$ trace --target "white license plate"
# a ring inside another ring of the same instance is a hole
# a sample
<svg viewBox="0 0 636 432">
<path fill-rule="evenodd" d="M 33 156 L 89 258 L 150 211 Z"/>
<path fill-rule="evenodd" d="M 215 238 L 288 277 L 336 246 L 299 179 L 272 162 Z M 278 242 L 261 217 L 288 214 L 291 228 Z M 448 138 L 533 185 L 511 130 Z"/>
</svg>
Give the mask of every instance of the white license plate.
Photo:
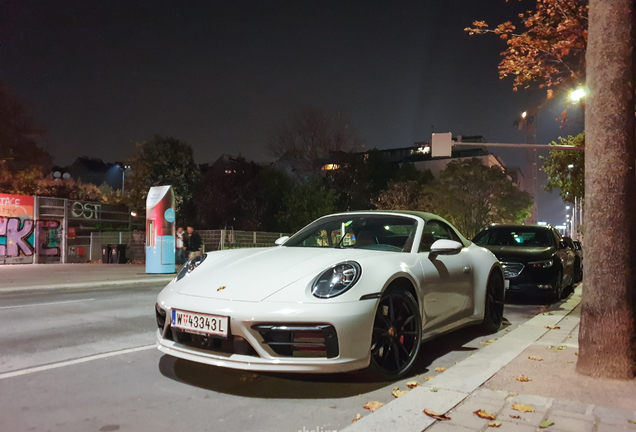
<svg viewBox="0 0 636 432">
<path fill-rule="evenodd" d="M 505 289 L 509 289 L 510 287 L 510 281 L 509 279 L 505 279 L 504 283 L 505 287 Z"/>
<path fill-rule="evenodd" d="M 221 316 L 206 314 L 177 310 L 172 310 L 172 322 L 171 326 L 191 333 L 209 335 L 214 335 L 227 338 L 228 334 L 228 330 L 229 318 L 225 316 Z"/>
</svg>

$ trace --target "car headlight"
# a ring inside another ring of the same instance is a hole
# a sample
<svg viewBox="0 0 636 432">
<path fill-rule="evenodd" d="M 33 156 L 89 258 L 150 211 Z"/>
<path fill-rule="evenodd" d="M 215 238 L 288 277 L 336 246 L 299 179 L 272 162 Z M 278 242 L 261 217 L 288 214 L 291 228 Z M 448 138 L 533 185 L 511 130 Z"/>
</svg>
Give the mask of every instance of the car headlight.
<svg viewBox="0 0 636 432">
<path fill-rule="evenodd" d="M 355 284 L 361 275 L 361 268 L 359 264 L 355 262 L 343 262 L 332 267 L 323 272 L 314 282 L 312 288 L 312 293 L 315 297 L 322 298 L 331 298 L 339 295 L 345 292 Z"/>
<path fill-rule="evenodd" d="M 204 255 L 197 256 L 187 261 L 183 267 L 179 272 L 176 277 L 175 283 L 177 282 L 195 269 L 206 259 L 207 255 L 203 254 Z"/>
<path fill-rule="evenodd" d="M 554 260 L 544 260 L 546 261 L 542 261 L 528 262 L 528 265 L 534 268 L 548 268 L 552 266 L 554 262 Z"/>
</svg>

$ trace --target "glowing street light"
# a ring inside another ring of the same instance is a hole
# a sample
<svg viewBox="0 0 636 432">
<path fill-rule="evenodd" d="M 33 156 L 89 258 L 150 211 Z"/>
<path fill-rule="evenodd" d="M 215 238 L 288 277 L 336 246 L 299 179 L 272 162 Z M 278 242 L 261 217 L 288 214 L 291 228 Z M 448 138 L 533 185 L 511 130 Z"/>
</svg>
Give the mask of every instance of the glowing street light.
<svg viewBox="0 0 636 432">
<path fill-rule="evenodd" d="M 569 210 L 570 208 L 569 204 L 567 207 L 566 205 L 566 210 Z"/>
<path fill-rule="evenodd" d="M 573 169 L 574 168 L 574 164 L 569 164 L 568 167 L 569 169 Z"/>
<path fill-rule="evenodd" d="M 570 93 L 570 97 L 571 101 L 576 102 L 577 102 L 586 96 L 586 94 L 585 89 L 581 88 L 578 88 Z"/>
<path fill-rule="evenodd" d="M 522 119 L 525 119 L 527 115 L 527 113 L 525 110 L 521 115 Z"/>
</svg>

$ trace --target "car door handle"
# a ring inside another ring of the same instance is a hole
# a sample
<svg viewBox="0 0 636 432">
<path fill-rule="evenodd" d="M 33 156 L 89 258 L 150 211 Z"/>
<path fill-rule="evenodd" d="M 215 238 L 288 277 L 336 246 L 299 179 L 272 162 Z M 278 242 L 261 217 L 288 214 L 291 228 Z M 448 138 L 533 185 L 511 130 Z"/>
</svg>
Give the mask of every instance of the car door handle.
<svg viewBox="0 0 636 432">
<path fill-rule="evenodd" d="M 470 273 L 471 270 L 470 267 L 467 266 L 463 268 L 463 272 L 466 273 Z"/>
</svg>

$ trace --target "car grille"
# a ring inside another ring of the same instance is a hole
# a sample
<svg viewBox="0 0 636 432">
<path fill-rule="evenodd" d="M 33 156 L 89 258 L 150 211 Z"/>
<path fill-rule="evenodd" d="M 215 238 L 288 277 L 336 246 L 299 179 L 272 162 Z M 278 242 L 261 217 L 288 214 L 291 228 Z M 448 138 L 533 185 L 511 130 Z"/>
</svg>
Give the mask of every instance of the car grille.
<svg viewBox="0 0 636 432">
<path fill-rule="evenodd" d="M 339 355 L 338 341 L 336 332 L 334 327 L 330 325 L 323 325 L 263 324 L 252 326 L 252 329 L 258 331 L 263 339 L 262 343 L 267 345 L 277 354 L 281 356 L 294 357 L 319 357 L 334 358 Z"/>
<path fill-rule="evenodd" d="M 501 263 L 505 278 L 513 278 L 518 276 L 523 270 L 525 266 L 523 264 L 519 263 L 501 262 L 503 263 Z"/>
<path fill-rule="evenodd" d="M 212 352 L 212 353 L 229 355 L 236 354 L 259 357 L 254 348 L 250 345 L 248 341 L 241 337 L 229 335 L 227 339 L 222 339 L 214 337 L 188 333 L 170 326 L 165 336 L 167 340 L 171 340 L 183 345 Z"/>
</svg>

